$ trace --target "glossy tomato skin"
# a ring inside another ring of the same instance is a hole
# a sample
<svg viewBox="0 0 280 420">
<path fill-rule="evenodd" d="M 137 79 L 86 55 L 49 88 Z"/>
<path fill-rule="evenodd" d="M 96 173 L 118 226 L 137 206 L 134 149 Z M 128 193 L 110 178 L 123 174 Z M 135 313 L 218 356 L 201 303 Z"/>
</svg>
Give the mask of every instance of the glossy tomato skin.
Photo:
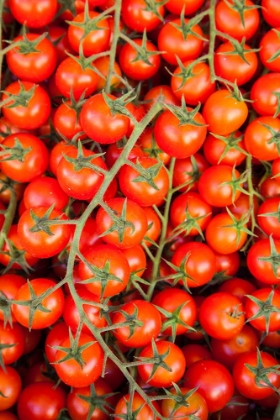
<svg viewBox="0 0 280 420">
<path fill-rule="evenodd" d="M 53 256 L 64 250 L 70 239 L 72 232 L 72 227 L 71 225 L 55 223 L 49 227 L 50 233 L 43 230 L 39 230 L 31 231 L 38 226 L 34 217 L 38 217 L 40 221 L 45 216 L 49 209 L 49 207 L 41 207 L 36 207 L 32 209 L 27 209 L 22 215 L 19 220 L 18 227 L 18 233 L 21 244 L 26 251 L 37 258 L 48 258 Z M 49 215 L 48 220 L 54 220 L 68 221 L 68 216 L 60 210 L 54 208 Z"/>
<path fill-rule="evenodd" d="M 216 91 L 209 96 L 204 105 L 202 114 L 208 126 L 209 131 L 222 136 L 234 132 L 240 128 L 246 120 L 248 115 L 248 107 L 244 101 L 236 100 L 228 89 L 222 89 L 217 91 Z"/>
<path fill-rule="evenodd" d="M 22 276 L 15 274 L 10 273 L 12 274 L 4 274 L 0 276 L 0 294 L 4 297 L 10 300 L 14 299 L 16 295 L 19 288 L 26 283 L 26 279 Z M 0 309 L 0 320 L 3 321 L 6 319 L 4 315 L 4 313 L 2 309 Z M 16 322 L 16 320 L 13 314 L 11 312 L 11 316 L 12 322 Z"/>
<path fill-rule="evenodd" d="M 222 364 L 231 371 L 239 355 L 247 352 L 254 351 L 258 345 L 259 340 L 256 331 L 248 325 L 244 325 L 241 331 L 231 338 L 227 339 L 211 339 L 211 354 L 214 359 Z"/>
<path fill-rule="evenodd" d="M 21 53 L 19 47 L 16 47 L 7 53 L 6 58 L 8 66 L 12 73 L 17 77 L 22 80 L 39 83 L 50 77 L 56 68 L 57 58 L 57 54 L 55 48 L 49 39 L 45 38 L 35 47 L 37 51 L 26 54 Z M 36 34 L 27 34 L 26 36 L 29 41 L 34 41 L 40 36 Z M 13 42 L 23 41 L 23 36 L 21 35 L 13 39 Z"/>
<path fill-rule="evenodd" d="M 138 53 L 134 47 L 127 43 L 121 48 L 119 59 L 119 64 L 123 73 L 130 78 L 137 81 L 146 80 L 156 75 L 160 67 L 161 59 L 159 54 L 153 54 L 148 57 L 148 63 L 142 59 L 138 57 Z M 156 46 L 151 42 L 147 41 L 146 47 L 146 51 L 151 52 L 158 53 Z M 133 40 L 140 48 L 142 45 L 142 39 L 136 38 Z"/>
<path fill-rule="evenodd" d="M 112 114 L 101 93 L 98 93 L 90 97 L 83 106 L 80 115 L 80 123 L 83 129 L 89 138 L 101 144 L 108 144 L 115 143 L 120 140 L 126 135 L 129 127 L 129 118 L 125 115 L 118 113 Z M 106 94 L 109 99 L 113 101 L 117 99 L 114 95 Z"/>
<path fill-rule="evenodd" d="M 262 38 L 260 42 L 260 47 L 261 49 L 259 53 L 260 58 L 264 66 L 273 72 L 280 72 L 280 59 L 278 56 L 272 60 L 273 56 L 277 53 L 280 47 L 280 42 L 277 33 L 272 29 L 266 32 Z M 279 30 L 279 28 L 276 29 Z M 280 20 L 279 23 L 280 25 Z"/>
<path fill-rule="evenodd" d="M 3 101 L 11 95 L 18 95 L 22 84 L 24 91 L 29 91 L 35 89 L 29 100 L 27 106 L 17 105 L 13 107 L 9 107 L 9 105 L 13 104 L 14 100 L 9 101 L 7 105 L 2 107 L 2 113 L 8 120 L 10 122 L 22 130 L 32 130 L 41 127 L 49 118 L 51 111 L 51 101 L 49 96 L 45 89 L 40 86 L 28 81 L 16 81 L 7 86 L 2 96 Z"/>
<path fill-rule="evenodd" d="M 159 3 L 156 9 L 157 14 L 151 11 L 147 10 L 147 6 L 144 0 L 124 0 L 122 3 L 122 8 L 121 12 L 123 21 L 125 25 L 134 31 L 140 32 L 144 32 L 145 29 L 148 32 L 156 28 L 161 22 L 159 16 L 164 17 L 164 6 L 162 5 L 160 0 L 155 0 L 155 3 Z"/>
<path fill-rule="evenodd" d="M 185 399 L 186 405 L 181 405 L 177 403 L 171 399 L 166 399 L 162 401 L 161 406 L 162 413 L 164 417 L 169 418 L 180 418 L 184 419 L 192 418 L 188 416 L 196 415 L 200 420 L 208 420 L 208 410 L 207 405 L 204 398 L 199 394 L 196 390 L 191 396 Z M 181 387 L 180 392 L 184 395 L 188 393 L 191 389 Z M 172 395 L 177 395 L 177 391 L 173 387 L 170 391 Z"/>
<path fill-rule="evenodd" d="M 48 151 L 43 141 L 36 136 L 26 133 L 10 134 L 1 144 L 10 150 L 6 155 L 2 156 L 3 159 L 8 158 L 11 154 L 13 149 L 19 143 L 18 147 L 24 149 L 23 152 L 26 153 L 22 161 L 15 159 L 8 160 L 0 162 L 1 171 L 10 178 L 18 182 L 29 182 L 44 173 L 47 168 L 48 162 Z"/>
<path fill-rule="evenodd" d="M 216 7 L 216 13 L 215 17 L 217 29 L 231 36 L 240 42 L 242 41 L 243 37 L 247 40 L 253 37 L 259 27 L 260 19 L 259 13 L 257 8 L 254 8 L 254 3 L 250 0 L 245 0 L 245 4 L 248 8 L 242 12 L 244 19 L 244 25 L 238 11 L 231 6 L 235 3 L 231 0 L 228 2 L 225 0 L 220 0 Z"/>
<path fill-rule="evenodd" d="M 224 140 L 219 139 L 213 135 L 208 134 L 203 145 L 203 149 L 204 155 L 209 163 L 213 165 L 223 164 L 233 166 L 239 166 L 246 158 L 246 151 L 245 144 L 240 131 L 236 131 L 233 135 L 233 138 L 239 139 L 235 147 L 230 147 L 228 150 L 228 141 L 231 141 L 232 135 L 226 136 Z M 245 149 L 243 154 L 242 149 Z"/>
<path fill-rule="evenodd" d="M 280 26 L 280 6 L 278 1 L 276 0 L 262 0 L 261 4 L 262 8 L 262 14 L 264 18 L 269 25 L 273 27 L 277 27 Z"/>
<path fill-rule="evenodd" d="M 215 412 L 220 410 L 229 402 L 233 395 L 234 391 L 234 383 L 231 375 L 227 369 L 222 364 L 212 360 L 203 360 L 195 363 L 186 370 L 184 377 L 184 386 L 188 388 L 193 388 L 198 387 L 198 391 L 205 399 L 209 412 Z"/>
<path fill-rule="evenodd" d="M 22 382 L 17 370 L 9 366 L 5 366 L 5 372 L 1 366 L 0 369 L 0 415 L 2 411 L 7 410 L 13 406 L 17 401 L 21 392 L 22 386 Z"/>
<path fill-rule="evenodd" d="M 91 30 L 86 33 L 83 27 L 77 26 L 85 21 L 85 13 L 83 12 L 76 15 L 69 25 L 67 33 L 69 42 L 72 49 L 77 53 L 79 52 L 80 45 L 82 41 L 83 53 L 86 57 L 92 56 L 91 55 L 100 53 L 108 49 L 111 33 L 110 28 L 108 22 L 106 18 L 99 20 L 100 14 L 94 11 L 89 11 L 89 17 L 92 22 L 96 21 L 96 28 Z"/>
<path fill-rule="evenodd" d="M 175 252 L 171 260 L 172 264 L 173 264 L 179 268 L 184 261 L 184 273 L 178 273 L 178 277 L 180 284 L 184 284 L 191 288 L 201 286 L 207 283 L 211 280 L 214 275 L 216 271 L 216 266 L 215 255 L 213 251 L 206 244 L 197 242 L 190 242 L 180 246 Z"/>
<path fill-rule="evenodd" d="M 259 208 L 258 213 L 258 217 L 257 217 L 260 228 L 264 231 L 266 235 L 270 236 L 271 235 L 276 239 L 280 239 L 280 224 L 278 220 L 278 210 L 280 203 L 280 198 L 274 197 L 275 198 L 270 198 L 264 201 Z"/>
<path fill-rule="evenodd" d="M 203 302 L 199 312 L 199 320 L 202 327 L 206 332 L 210 336 L 217 339 L 229 339 L 233 337 L 241 331 L 245 323 L 244 308 L 240 300 L 236 297 L 226 292 L 216 292 L 208 296 Z"/>
<path fill-rule="evenodd" d="M 42 420 L 42 418 L 46 420 L 56 420 L 58 417 L 61 410 L 64 409 L 66 402 L 66 393 L 60 386 L 54 388 L 54 383 L 45 381 L 45 382 L 33 383 L 24 388 L 19 398 L 17 406 L 17 412 L 20 420 L 24 420 L 27 418 L 31 420 Z"/>
<path fill-rule="evenodd" d="M 180 192 L 197 191 L 198 187 L 198 181 L 201 175 L 209 166 L 209 164 L 205 158 L 204 155 L 198 152 L 194 154 L 194 155 L 184 159 L 176 159 L 174 167 L 174 170 L 172 184 L 174 187 L 178 187 Z"/>
<path fill-rule="evenodd" d="M 91 397 L 91 390 L 89 385 L 88 387 L 78 388 L 73 388 L 67 397 L 67 409 L 70 415 L 72 420 L 87 420 L 89 415 L 90 407 L 89 403 L 81 398 L 79 396 L 87 397 Z M 98 407 L 95 407 L 90 417 L 90 420 L 108 420 L 109 416 L 107 413 L 112 411 L 109 405 L 114 406 L 115 401 L 115 396 L 112 396 L 105 399 L 104 410 L 102 410 Z M 101 398 L 107 394 L 111 394 L 113 392 L 111 387 L 104 379 L 100 378 L 95 381 L 94 385 L 95 391 L 98 399 L 99 395 Z"/>
<path fill-rule="evenodd" d="M 61 289 L 57 289 L 42 300 L 41 305 L 49 310 L 46 312 L 36 309 L 31 325 L 29 321 L 30 312 L 30 308 L 27 306 L 14 303 L 12 307 L 13 314 L 18 322 L 26 328 L 39 329 L 45 328 L 55 323 L 59 319 L 62 314 L 64 305 L 64 296 Z M 54 288 L 56 282 L 47 278 L 38 278 L 30 281 L 30 285 L 33 289 L 35 296 L 39 296 L 48 290 Z M 26 283 L 18 290 L 15 301 L 27 301 L 31 299 L 31 295 L 28 284 Z"/>
<path fill-rule="evenodd" d="M 32 28 L 39 28 L 44 27 L 50 23 L 53 19 L 57 11 L 58 5 L 57 0 L 31 0 L 22 2 L 21 0 L 9 0 L 9 6 L 12 13 L 16 20 L 21 24 L 26 24 L 27 27 Z"/>
<path fill-rule="evenodd" d="M 78 388 L 88 386 L 99 378 L 102 372 L 104 353 L 99 343 L 94 340 L 93 336 L 81 332 L 78 342 L 78 346 L 80 347 L 86 344 L 91 343 L 88 347 L 81 351 L 81 356 L 84 362 L 82 366 L 73 358 L 66 361 L 58 362 L 62 359 L 66 356 L 66 352 L 62 350 L 58 350 L 55 356 L 55 361 L 58 363 L 54 364 L 56 372 L 61 380 L 69 386 Z M 61 347 L 70 348 L 71 346 L 70 339 L 68 338 L 61 343 Z"/>
<path fill-rule="evenodd" d="M 272 73 L 270 72 L 266 74 L 259 77 L 255 82 L 252 87 L 250 94 L 250 98 L 253 102 L 252 101 L 252 105 L 255 111 L 262 116 L 276 116 L 278 104 L 278 98 L 277 93 L 279 94 L 280 90 L 279 85 L 280 77 L 280 73 Z"/>
<path fill-rule="evenodd" d="M 272 141 L 273 137 L 268 127 L 274 130 L 277 134 L 280 130 L 280 123 L 279 119 L 272 116 L 263 116 L 257 118 L 250 123 L 246 128 L 244 138 L 245 146 L 248 152 L 255 158 L 260 159 L 266 161 L 271 161 L 278 158 L 279 154 L 276 143 Z"/>
<path fill-rule="evenodd" d="M 240 355 L 234 365 L 233 370 L 233 376 L 236 389 L 244 396 L 247 398 L 257 400 L 262 399 L 271 395 L 275 392 L 271 387 L 267 386 L 262 381 L 260 385 L 256 382 L 256 377 L 255 373 L 250 370 L 247 366 L 252 368 L 256 368 L 257 364 L 257 351 L 256 350 Z M 260 354 L 261 361 L 264 368 L 272 367 L 278 364 L 277 360 L 267 352 L 261 351 Z M 268 379 L 274 387 L 278 388 L 280 384 L 280 379 L 277 374 L 272 372 L 273 373 L 267 373 L 266 375 Z"/>
<path fill-rule="evenodd" d="M 161 205 L 168 192 L 169 186 L 169 180 L 167 171 L 165 167 L 158 163 L 157 159 L 144 156 L 142 157 L 132 159 L 133 164 L 139 164 L 141 168 L 146 170 L 153 168 L 158 169 L 152 177 L 153 182 L 156 187 L 148 183 L 148 181 L 140 179 L 137 182 L 137 179 L 140 175 L 139 171 L 126 164 L 122 166 L 119 172 L 119 185 L 122 192 L 127 198 L 132 200 L 141 206 L 144 207 L 155 205 Z"/>
<path fill-rule="evenodd" d="M 107 274 L 105 278 L 107 283 L 102 282 L 101 278 L 97 277 L 98 281 L 96 281 L 85 284 L 86 288 L 91 292 L 98 296 L 108 297 L 119 293 L 125 288 L 128 283 L 130 275 L 130 269 L 127 260 L 121 251 L 115 246 L 106 244 L 104 245 L 97 245 L 90 248 L 84 254 L 84 256 L 92 267 L 96 269 L 106 269 L 105 265 L 109 263 L 110 268 L 106 270 L 108 273 L 112 274 L 112 278 Z M 90 269 L 82 260 L 78 267 L 78 272 L 82 280 L 87 280 L 96 276 L 94 274 Z M 117 280 L 113 277 L 119 278 Z"/>
<path fill-rule="evenodd" d="M 63 210 L 68 202 L 68 196 L 61 188 L 58 182 L 55 178 L 44 176 L 40 177 L 37 177 L 28 184 L 24 191 L 23 199 L 25 208 L 28 209 L 35 207 L 39 207 L 43 206 L 47 207 L 51 207 L 51 205 L 55 204 L 55 208 L 59 210 Z"/>
<path fill-rule="evenodd" d="M 2 359 L 5 365 L 9 365 L 17 361 L 21 357 L 24 352 L 25 346 L 25 337 L 22 326 L 16 322 L 12 327 L 10 325 L 6 325 L 0 320 L 0 345 L 3 346 L 8 345 L 12 346 L 7 348 L 3 347 L 1 353 Z"/>
<path fill-rule="evenodd" d="M 69 337 L 69 330 L 67 326 L 64 322 L 59 322 L 55 324 L 54 324 L 52 328 L 48 333 L 46 337 L 45 344 L 45 351 L 46 357 L 49 363 L 51 363 L 55 362 L 55 356 L 57 352 L 57 350 L 54 346 L 58 346 L 65 340 Z"/>
<path fill-rule="evenodd" d="M 280 270 L 279 266 L 275 266 L 275 274 L 274 272 L 272 263 L 262 259 L 271 256 L 271 247 L 269 239 L 262 239 L 252 245 L 247 255 L 247 265 L 249 270 L 254 277 L 260 281 L 268 285 L 278 284 L 280 280 L 279 281 Z M 271 239 L 273 242 L 276 250 L 277 256 L 280 252 L 280 241 L 278 240 Z"/>
<path fill-rule="evenodd" d="M 266 288 L 261 288 L 255 291 L 249 296 L 247 298 L 245 306 L 245 311 L 246 317 L 249 323 L 257 330 L 263 332 L 272 332 L 280 330 L 280 292 L 277 288 L 274 290 L 268 287 Z M 260 306 L 270 298 L 268 297 L 272 298 L 270 304 L 267 304 L 268 308 L 267 314 L 265 306 L 263 309 L 265 314 L 257 316 L 260 310 Z M 251 295 L 254 300 L 254 298 L 260 300 L 259 305 L 250 298 Z M 254 317 L 254 319 L 250 318 Z"/>
<path fill-rule="evenodd" d="M 159 355 L 162 355 L 168 352 L 166 356 L 163 359 L 171 371 L 169 371 L 161 366 L 157 367 L 156 371 L 152 374 L 153 367 L 153 363 L 147 363 L 138 366 L 138 370 L 139 374 L 143 380 L 151 386 L 156 387 L 167 387 L 171 386 L 174 382 L 176 383 L 183 377 L 185 369 L 186 364 L 185 359 L 183 353 L 180 348 L 176 345 L 170 342 L 166 341 L 158 341 L 154 343 Z M 138 357 L 151 357 L 155 356 L 152 345 L 150 344 L 143 348 Z"/>
<path fill-rule="evenodd" d="M 247 299 L 246 296 L 254 292 L 256 289 L 255 285 L 249 281 L 236 277 L 232 277 L 234 278 L 229 279 L 224 282 L 219 286 L 218 291 L 231 293 L 239 299 L 240 299 L 244 306 Z M 229 272 L 228 275 L 230 275 Z"/>
<path fill-rule="evenodd" d="M 133 327 L 132 332 L 129 327 L 118 328 L 114 331 L 114 335 L 117 339 L 120 342 L 126 346 L 134 348 L 143 347 L 149 344 L 152 339 L 156 339 L 161 330 L 162 322 L 160 313 L 152 303 L 141 300 L 133 300 L 121 306 L 120 311 L 113 312 L 112 319 L 113 324 L 116 324 L 126 322 L 126 317 L 124 313 L 135 318 L 140 321 L 141 325 Z"/>
<path fill-rule="evenodd" d="M 190 123 L 182 124 L 178 118 L 171 111 L 167 110 L 160 114 L 156 121 L 154 129 L 154 136 L 160 148 L 166 153 L 173 157 L 180 158 L 185 158 L 189 157 L 198 151 L 203 144 L 206 137 L 207 131 L 205 121 L 201 114 L 198 111 Z M 192 108 L 187 108 L 186 112 L 191 112 Z M 194 126 L 193 121 L 198 124 Z"/>
<path fill-rule="evenodd" d="M 128 225 L 122 229 L 122 236 L 116 229 L 108 232 L 108 230 L 114 226 L 115 222 L 105 209 L 101 207 L 98 211 L 96 217 L 96 225 L 97 233 L 102 236 L 102 238 L 106 243 L 114 245 L 120 249 L 127 249 L 140 244 L 146 233 L 148 226 L 147 218 L 144 210 L 140 205 L 129 199 L 125 199 L 120 197 L 109 199 L 106 204 L 117 217 L 121 220 L 123 219 L 122 214 L 123 210 L 126 210 L 124 222 Z M 104 235 L 106 231 L 108 234 Z"/>
<path fill-rule="evenodd" d="M 133 395 L 132 404 L 132 414 L 134 417 L 136 413 L 137 420 L 159 420 L 159 418 L 155 416 L 152 410 L 146 403 L 142 396 L 141 397 L 136 391 Z M 130 394 L 125 394 L 127 395 L 122 396 L 116 405 L 114 415 L 116 420 L 120 420 L 127 416 L 129 412 L 128 407 L 131 396 Z M 159 413 L 159 407 L 156 401 L 153 404 Z"/>
</svg>

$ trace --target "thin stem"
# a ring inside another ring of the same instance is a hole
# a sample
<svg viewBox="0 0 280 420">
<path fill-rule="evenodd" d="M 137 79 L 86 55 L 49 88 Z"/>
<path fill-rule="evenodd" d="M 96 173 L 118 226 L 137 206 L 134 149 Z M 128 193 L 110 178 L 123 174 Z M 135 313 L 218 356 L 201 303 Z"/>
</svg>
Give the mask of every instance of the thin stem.
<svg viewBox="0 0 280 420">
<path fill-rule="evenodd" d="M 0 249 L 1 251 L 3 247 L 14 218 L 16 210 L 17 204 L 17 197 L 15 192 L 11 187 L 10 192 L 10 199 L 8 207 L 5 213 L 5 220 L 0 233 Z"/>
<path fill-rule="evenodd" d="M 114 25 L 113 34 L 113 39 L 110 50 L 110 54 L 109 69 L 106 82 L 105 90 L 106 94 L 110 92 L 110 84 L 113 72 L 116 54 L 117 46 L 120 34 L 120 22 L 121 6 L 122 0 L 116 0 L 115 6 Z"/>
</svg>

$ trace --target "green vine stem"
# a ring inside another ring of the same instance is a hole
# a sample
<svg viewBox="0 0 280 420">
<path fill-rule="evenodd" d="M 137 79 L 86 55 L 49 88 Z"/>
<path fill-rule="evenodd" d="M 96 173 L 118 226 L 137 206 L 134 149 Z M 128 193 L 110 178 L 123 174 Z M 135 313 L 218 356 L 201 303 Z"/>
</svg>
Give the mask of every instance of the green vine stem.
<svg viewBox="0 0 280 420">
<path fill-rule="evenodd" d="M 13 222 L 14 217 L 15 215 L 17 204 L 17 197 L 15 192 L 10 186 L 10 199 L 8 207 L 5 212 L 5 220 L 0 233 L 0 249 L 1 251 L 7 238 L 7 235 Z"/>
</svg>

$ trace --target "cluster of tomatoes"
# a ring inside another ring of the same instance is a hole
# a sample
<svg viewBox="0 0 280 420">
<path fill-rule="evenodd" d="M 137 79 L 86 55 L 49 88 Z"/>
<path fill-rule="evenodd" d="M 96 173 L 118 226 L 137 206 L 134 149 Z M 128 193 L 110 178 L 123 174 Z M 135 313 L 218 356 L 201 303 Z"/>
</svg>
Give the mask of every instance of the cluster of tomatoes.
<svg viewBox="0 0 280 420">
<path fill-rule="evenodd" d="M 105 420 L 110 418 L 132 420 L 230 420 L 279 419 L 280 271 L 280 0 L 1 0 L 2 18 L 0 154 L 0 420 Z"/>
</svg>

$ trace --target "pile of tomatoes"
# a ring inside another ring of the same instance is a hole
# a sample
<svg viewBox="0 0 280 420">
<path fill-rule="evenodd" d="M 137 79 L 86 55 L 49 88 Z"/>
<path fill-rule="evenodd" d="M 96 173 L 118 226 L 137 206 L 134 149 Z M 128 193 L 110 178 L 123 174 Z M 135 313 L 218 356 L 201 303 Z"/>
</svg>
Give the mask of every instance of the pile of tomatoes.
<svg viewBox="0 0 280 420">
<path fill-rule="evenodd" d="M 0 0 L 2 14 L 0 68 L 1 83 L 0 158 L 0 420 L 144 420 L 255 420 L 280 419 L 280 370 L 279 359 L 280 335 L 280 74 L 280 1 L 275 0 Z"/>
</svg>

